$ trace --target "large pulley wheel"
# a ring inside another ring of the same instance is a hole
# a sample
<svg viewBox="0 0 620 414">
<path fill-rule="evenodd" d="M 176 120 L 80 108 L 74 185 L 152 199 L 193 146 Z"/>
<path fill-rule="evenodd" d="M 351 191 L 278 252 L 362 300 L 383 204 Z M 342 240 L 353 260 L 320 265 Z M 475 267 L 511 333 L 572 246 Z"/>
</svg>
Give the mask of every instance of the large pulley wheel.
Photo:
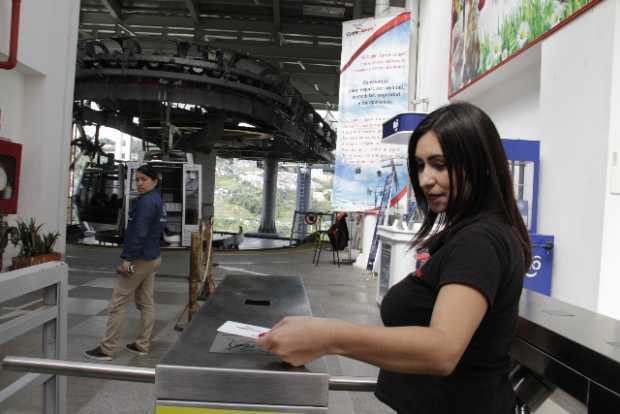
<svg viewBox="0 0 620 414">
<path fill-rule="evenodd" d="M 318 216 L 316 214 L 312 213 L 306 213 L 304 217 L 304 223 L 308 225 L 312 225 L 316 224 L 318 220 Z"/>
</svg>

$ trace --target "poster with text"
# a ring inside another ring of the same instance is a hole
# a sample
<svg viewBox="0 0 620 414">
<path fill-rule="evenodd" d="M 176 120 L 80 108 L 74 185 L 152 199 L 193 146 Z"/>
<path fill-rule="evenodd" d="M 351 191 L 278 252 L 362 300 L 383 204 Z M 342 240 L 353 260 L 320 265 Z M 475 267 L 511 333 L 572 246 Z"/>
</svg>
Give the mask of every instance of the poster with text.
<svg viewBox="0 0 620 414">
<path fill-rule="evenodd" d="M 355 20 L 343 23 L 339 108 L 339 120 L 332 202 L 334 210 L 363 211 L 377 207 L 381 199 L 385 180 L 391 171 L 396 169 L 397 177 L 392 193 L 392 204 L 405 194 L 408 183 L 406 163 L 402 156 L 406 153 L 406 146 L 382 143 L 382 123 L 392 117 L 408 110 L 409 55 L 411 32 L 410 13 L 403 13 L 396 16 Z"/>
<path fill-rule="evenodd" d="M 601 0 L 453 0 L 451 22 L 450 69 L 449 79 L 450 95 L 454 95 L 465 86 L 481 77 L 508 59 L 561 27 Z"/>
</svg>

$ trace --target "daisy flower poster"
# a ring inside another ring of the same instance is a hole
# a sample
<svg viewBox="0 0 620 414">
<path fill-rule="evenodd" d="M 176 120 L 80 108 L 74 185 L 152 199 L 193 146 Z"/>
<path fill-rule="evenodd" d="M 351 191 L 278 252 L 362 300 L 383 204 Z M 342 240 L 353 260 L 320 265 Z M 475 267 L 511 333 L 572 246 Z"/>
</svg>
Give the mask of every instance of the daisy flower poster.
<svg viewBox="0 0 620 414">
<path fill-rule="evenodd" d="M 453 96 L 472 83 L 560 28 L 601 0 L 452 0 L 449 85 L 449 95 Z"/>
</svg>

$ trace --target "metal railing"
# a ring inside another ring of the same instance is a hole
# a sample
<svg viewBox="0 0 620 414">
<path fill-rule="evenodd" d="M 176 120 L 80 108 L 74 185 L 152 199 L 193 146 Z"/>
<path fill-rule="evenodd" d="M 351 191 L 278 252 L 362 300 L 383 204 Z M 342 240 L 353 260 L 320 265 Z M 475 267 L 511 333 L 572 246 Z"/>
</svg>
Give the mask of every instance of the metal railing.
<svg viewBox="0 0 620 414">
<path fill-rule="evenodd" d="M 4 273 L 0 282 L 0 304 L 36 292 L 43 291 L 42 299 L 37 301 L 40 305 L 31 310 L 22 309 L 15 311 L 13 317 L 6 318 L 5 322 L 0 323 L 0 345 L 7 343 L 20 336 L 36 328 L 42 327 L 42 354 L 48 358 L 62 359 L 66 357 L 67 343 L 67 294 L 68 272 L 67 265 L 62 262 L 52 262 Z M 60 414 L 66 412 L 66 378 L 57 376 L 52 373 L 42 373 L 36 374 L 30 373 L 20 378 L 0 391 L 0 404 L 22 390 L 37 385 L 42 385 L 42 406 L 44 414 Z M 38 303 L 29 303 L 27 309 Z"/>
<path fill-rule="evenodd" d="M 155 383 L 155 368 L 149 368 L 80 362 L 38 358 L 7 356 L 2 361 L 2 368 L 8 370 L 49 374 L 95 378 L 134 382 Z M 335 391 L 371 392 L 375 390 L 377 379 L 372 377 L 354 377 L 338 376 L 329 378 L 329 389 Z"/>
</svg>

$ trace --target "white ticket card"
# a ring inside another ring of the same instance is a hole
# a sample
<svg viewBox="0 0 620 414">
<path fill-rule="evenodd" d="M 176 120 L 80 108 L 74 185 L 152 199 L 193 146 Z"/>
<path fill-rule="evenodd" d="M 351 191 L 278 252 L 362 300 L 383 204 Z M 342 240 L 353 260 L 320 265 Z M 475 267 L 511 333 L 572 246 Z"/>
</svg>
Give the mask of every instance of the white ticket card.
<svg viewBox="0 0 620 414">
<path fill-rule="evenodd" d="M 231 321 L 227 321 L 216 330 L 222 333 L 250 338 L 257 339 L 259 334 L 267 332 L 271 329 L 269 328 L 252 325 Z"/>
</svg>

